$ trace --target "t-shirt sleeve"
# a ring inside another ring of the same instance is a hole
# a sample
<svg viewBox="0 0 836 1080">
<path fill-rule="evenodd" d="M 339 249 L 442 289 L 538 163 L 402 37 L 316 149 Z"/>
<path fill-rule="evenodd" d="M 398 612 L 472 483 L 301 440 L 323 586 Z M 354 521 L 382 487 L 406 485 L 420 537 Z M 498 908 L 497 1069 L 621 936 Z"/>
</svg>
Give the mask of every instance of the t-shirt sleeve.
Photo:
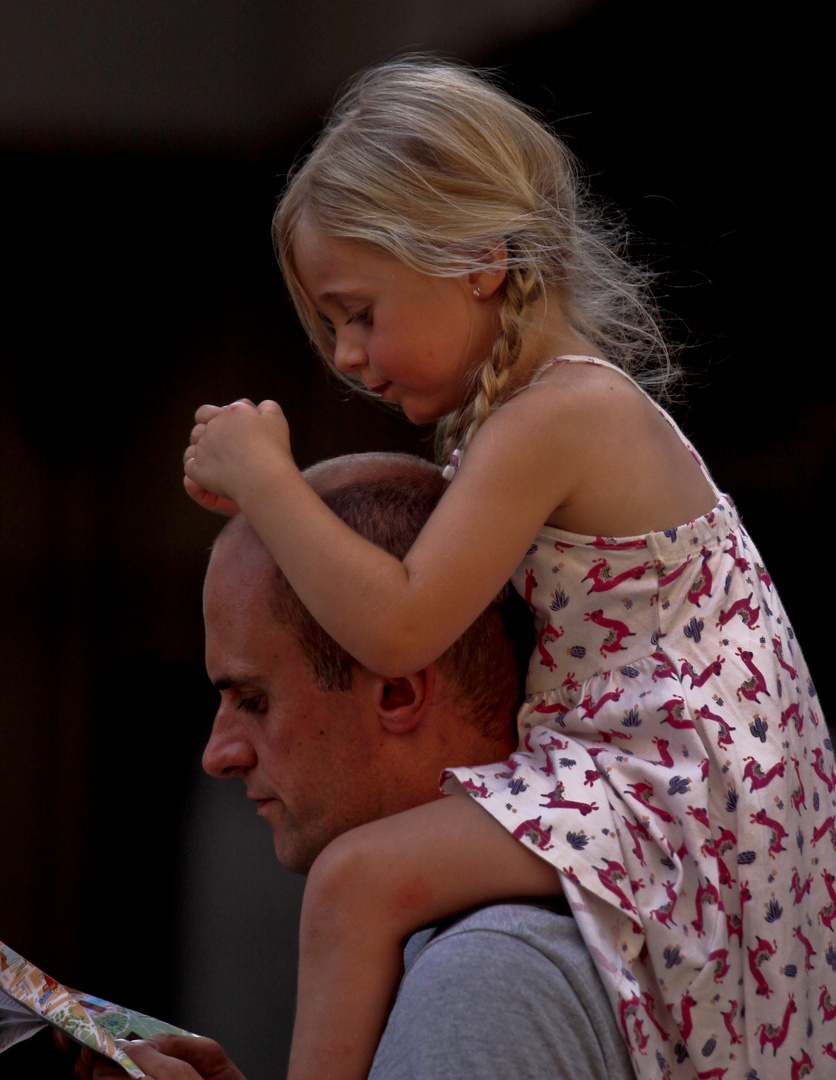
<svg viewBox="0 0 836 1080">
<path fill-rule="evenodd" d="M 368 1080 L 434 1080 L 453 1076 L 466 1080 L 632 1080 L 634 1074 L 607 997 L 572 918 L 528 904 L 495 905 L 473 913 L 430 939 L 406 972 Z"/>
</svg>

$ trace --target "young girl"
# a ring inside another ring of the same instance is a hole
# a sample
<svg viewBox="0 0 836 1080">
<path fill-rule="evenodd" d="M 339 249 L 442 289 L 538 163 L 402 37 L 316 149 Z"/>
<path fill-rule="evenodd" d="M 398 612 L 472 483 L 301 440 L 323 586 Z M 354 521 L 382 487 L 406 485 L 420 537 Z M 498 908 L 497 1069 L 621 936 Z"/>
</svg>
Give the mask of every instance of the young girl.
<svg viewBox="0 0 836 1080">
<path fill-rule="evenodd" d="M 201 408 L 186 457 L 186 488 L 204 506 L 245 513 L 312 614 L 362 665 L 395 679 L 430 664 L 459 636 L 510 578 L 535 613 L 537 640 L 519 721 L 520 747 L 509 761 L 478 768 L 449 768 L 441 783 L 452 797 L 341 836 L 321 855 L 309 878 L 303 917 L 299 1007 L 290 1074 L 293 1079 L 365 1077 L 400 974 L 400 942 L 413 929 L 494 899 L 565 892 L 611 999 L 639 1077 L 786 1077 L 833 1050 L 835 1006 L 826 987 L 836 967 L 834 861 L 836 806 L 833 756 L 806 667 L 774 587 L 734 510 L 671 420 L 630 377 L 665 384 L 666 354 L 640 285 L 580 197 L 571 155 L 549 130 L 491 83 L 460 66 L 407 58 L 362 75 L 343 97 L 310 156 L 293 175 L 274 221 L 277 247 L 290 294 L 313 343 L 339 373 L 420 423 L 442 420 L 449 489 L 403 563 L 358 537 L 320 503 L 294 466 L 284 417 L 274 402 Z"/>
</svg>

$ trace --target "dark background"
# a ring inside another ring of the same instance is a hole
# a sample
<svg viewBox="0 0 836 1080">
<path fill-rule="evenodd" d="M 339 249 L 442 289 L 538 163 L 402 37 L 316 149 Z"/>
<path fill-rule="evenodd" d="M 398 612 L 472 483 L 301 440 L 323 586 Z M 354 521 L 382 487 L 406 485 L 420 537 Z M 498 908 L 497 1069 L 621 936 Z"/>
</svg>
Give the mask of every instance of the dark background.
<svg viewBox="0 0 836 1080">
<path fill-rule="evenodd" d="M 201 778 L 199 760 L 215 706 L 202 666 L 201 583 L 207 548 L 219 525 L 182 495 L 180 460 L 195 407 L 203 401 L 276 397 L 287 411 L 299 464 L 347 451 L 395 448 L 431 455 L 431 434 L 345 395 L 325 378 L 294 321 L 270 247 L 270 218 L 292 157 L 316 131 L 338 85 L 357 68 L 407 49 L 430 48 L 499 69 L 517 95 L 544 111 L 586 164 L 596 192 L 619 205 L 640 241 L 636 253 L 653 260 L 689 381 L 676 417 L 707 459 L 719 485 L 733 494 L 783 596 L 821 691 L 826 677 L 824 595 L 828 574 L 821 502 L 832 495 L 834 392 L 831 364 L 810 324 L 818 313 L 810 273 L 818 242 L 812 146 L 792 24 L 767 32 L 733 4 L 561 0 L 408 5 L 207 1 L 31 2 L 6 4 L 0 13 L 0 159 L 4 183 L 2 352 L 0 356 L 0 652 L 6 676 L 0 722 L 0 938 L 63 981 L 220 1038 L 251 1080 L 281 1076 L 293 999 L 296 910 L 303 883 L 275 867 L 269 836 L 234 789 Z M 72 1072 L 41 1035 L 0 1057 L 3 1077 L 62 1077 Z"/>
</svg>

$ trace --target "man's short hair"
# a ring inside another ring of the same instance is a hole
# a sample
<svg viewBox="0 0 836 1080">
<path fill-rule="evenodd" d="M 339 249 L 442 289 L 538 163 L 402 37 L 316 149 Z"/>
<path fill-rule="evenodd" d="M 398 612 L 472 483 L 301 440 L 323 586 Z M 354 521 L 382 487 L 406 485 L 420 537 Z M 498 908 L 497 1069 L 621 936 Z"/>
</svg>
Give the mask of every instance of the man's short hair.
<svg viewBox="0 0 836 1080">
<path fill-rule="evenodd" d="M 485 734 L 495 734 L 496 726 L 514 716 L 522 697 L 528 661 L 533 647 L 533 624 L 529 608 L 509 585 L 439 659 L 438 665 L 461 700 L 467 703 L 474 724 Z M 426 461 L 407 455 L 387 455 L 385 461 L 391 466 L 378 474 L 342 479 L 332 486 L 315 484 L 324 502 L 355 531 L 401 560 L 408 552 L 447 487 L 438 469 Z M 356 661 L 314 620 L 277 567 L 269 606 L 275 617 L 293 633 L 320 689 L 347 690 L 352 687 Z"/>
</svg>

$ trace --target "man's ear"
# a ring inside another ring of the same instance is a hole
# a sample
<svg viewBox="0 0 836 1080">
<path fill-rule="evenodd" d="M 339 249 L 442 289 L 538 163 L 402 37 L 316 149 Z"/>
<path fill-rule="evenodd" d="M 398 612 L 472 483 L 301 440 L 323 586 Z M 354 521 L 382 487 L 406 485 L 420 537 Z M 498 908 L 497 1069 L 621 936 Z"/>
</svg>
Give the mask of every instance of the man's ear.
<svg viewBox="0 0 836 1080">
<path fill-rule="evenodd" d="M 435 668 L 433 664 L 414 674 L 394 679 L 387 679 L 381 676 L 373 676 L 374 703 L 382 727 L 391 733 L 402 734 L 413 730 L 421 723 L 433 698 L 435 690 Z"/>
</svg>

